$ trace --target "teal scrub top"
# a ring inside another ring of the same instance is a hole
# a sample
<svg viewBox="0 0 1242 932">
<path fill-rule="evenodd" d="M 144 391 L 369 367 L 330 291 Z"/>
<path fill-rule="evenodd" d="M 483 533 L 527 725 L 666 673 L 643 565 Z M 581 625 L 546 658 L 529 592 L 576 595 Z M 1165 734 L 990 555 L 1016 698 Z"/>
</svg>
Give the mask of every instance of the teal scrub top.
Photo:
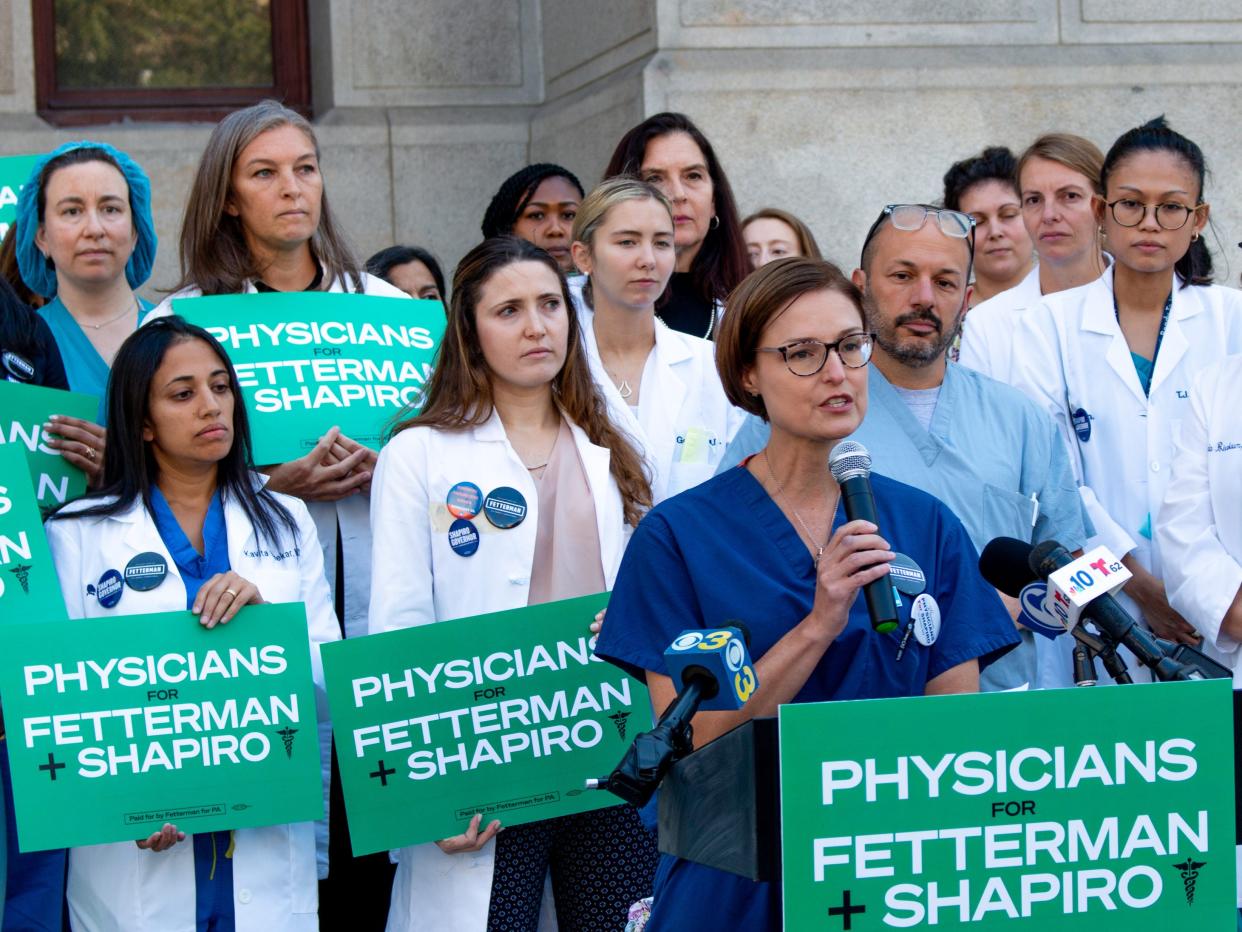
<svg viewBox="0 0 1242 932">
<path fill-rule="evenodd" d="M 37 311 L 51 330 L 63 361 L 71 391 L 92 395 L 100 400 L 98 422 L 103 426 L 106 422 L 106 396 L 109 367 L 92 344 L 81 327 L 57 297 Z M 138 325 L 140 326 L 155 305 L 138 297 L 139 308 Z"/>
</svg>

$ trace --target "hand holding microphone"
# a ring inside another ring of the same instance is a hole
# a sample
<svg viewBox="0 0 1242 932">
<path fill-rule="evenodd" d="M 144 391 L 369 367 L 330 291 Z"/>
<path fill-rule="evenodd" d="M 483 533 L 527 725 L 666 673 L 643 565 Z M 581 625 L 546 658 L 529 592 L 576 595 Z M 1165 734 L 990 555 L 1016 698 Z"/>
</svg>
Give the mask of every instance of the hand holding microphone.
<svg viewBox="0 0 1242 932">
<path fill-rule="evenodd" d="M 841 490 L 841 497 L 847 521 L 831 538 L 819 565 L 819 583 L 812 615 L 820 609 L 822 593 L 834 607 L 844 606 L 834 636 L 843 628 L 857 588 L 863 588 L 873 629 L 882 634 L 897 629 L 899 619 L 891 583 L 888 579 L 888 564 L 895 556 L 884 539 L 878 535 L 878 519 L 870 481 L 871 457 L 863 444 L 847 440 L 835 445 L 830 456 L 830 469 Z"/>
<path fill-rule="evenodd" d="M 891 628 L 883 629 L 876 625 L 876 613 L 871 612 L 872 626 L 876 631 L 891 630 L 896 626 L 896 610 L 888 577 L 888 563 L 895 557 L 887 542 L 880 536 L 874 523 L 862 520 L 851 520 L 839 527 L 828 541 L 817 567 L 817 586 L 810 617 L 818 621 L 818 631 L 832 641 L 846 627 L 850 610 L 860 589 L 870 585 L 886 586 L 889 603 L 893 604 Z M 871 611 L 871 599 L 867 608 Z"/>
</svg>

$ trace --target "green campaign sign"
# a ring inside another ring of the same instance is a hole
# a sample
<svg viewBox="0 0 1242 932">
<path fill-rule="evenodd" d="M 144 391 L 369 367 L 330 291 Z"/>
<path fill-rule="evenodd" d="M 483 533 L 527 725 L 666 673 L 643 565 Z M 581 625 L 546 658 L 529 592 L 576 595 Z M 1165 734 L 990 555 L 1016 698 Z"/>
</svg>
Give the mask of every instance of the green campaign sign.
<svg viewBox="0 0 1242 932">
<path fill-rule="evenodd" d="M 361 854 L 449 837 L 463 832 L 476 811 L 510 825 L 606 807 L 619 802 L 608 793 L 583 789 L 586 778 L 604 775 L 616 765 L 635 733 L 649 726 L 652 717 L 646 687 L 595 656 L 588 624 L 608 598 L 603 594 L 379 634 L 325 645 L 323 656 L 338 757 L 354 853 Z"/>
<path fill-rule="evenodd" d="M 229 623 L 206 630 L 189 611 L 0 626 L 0 695 L 3 699 L 20 847 L 25 851 L 144 838 L 168 821 L 191 833 L 314 820 L 323 817 L 322 780 L 315 700 L 304 605 L 293 603 L 247 606 Z"/>
<path fill-rule="evenodd" d="M 81 496 L 85 492 L 86 482 L 84 473 L 64 459 L 57 450 L 46 444 L 54 432 L 44 430 L 43 425 L 53 414 L 70 416 L 93 422 L 98 417 L 99 401 L 90 395 L 0 380 L 0 444 L 25 448 L 40 507 L 54 507 Z"/>
<path fill-rule="evenodd" d="M 849 929 L 857 932 L 931 926 L 985 930 L 1079 930 L 1129 932 L 1138 929 L 1236 930 L 1233 736 L 1231 682 L 1216 680 L 1102 688 L 786 705 L 779 712 L 785 929 Z"/>
<path fill-rule="evenodd" d="M 407 405 L 419 403 L 445 328 L 445 314 L 440 302 L 349 294 L 309 293 L 271 293 L 178 299 L 173 302 L 174 312 L 207 329 L 220 341 L 233 360 L 250 414 L 256 463 L 285 462 L 305 455 L 328 429 L 338 425 L 347 437 L 378 450 L 386 424 Z"/>
<path fill-rule="evenodd" d="M 24 451 L 16 445 L 0 445 L 0 626 L 16 622 L 63 620 L 67 615 L 59 583 L 49 550 Z"/>
<path fill-rule="evenodd" d="M 6 235 L 10 227 L 16 218 L 16 208 L 19 194 L 36 162 L 42 156 L 36 155 L 0 156 L 0 238 Z"/>
</svg>

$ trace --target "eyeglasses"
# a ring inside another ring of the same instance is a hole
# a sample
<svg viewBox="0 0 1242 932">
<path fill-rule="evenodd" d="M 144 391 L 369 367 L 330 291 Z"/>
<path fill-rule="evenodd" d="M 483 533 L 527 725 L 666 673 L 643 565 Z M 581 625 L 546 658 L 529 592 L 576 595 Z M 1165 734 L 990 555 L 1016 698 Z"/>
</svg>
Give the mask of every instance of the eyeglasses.
<svg viewBox="0 0 1242 932">
<path fill-rule="evenodd" d="M 929 216 L 934 216 L 941 232 L 948 237 L 967 240 L 972 260 L 974 253 L 974 233 L 976 222 L 973 217 L 960 211 L 921 204 L 892 204 L 885 206 L 865 237 L 861 254 L 865 257 L 867 247 L 887 219 L 897 229 L 905 231 L 916 231 L 922 228 Z M 861 260 L 859 265 L 866 265 Z"/>
<path fill-rule="evenodd" d="M 814 340 L 805 340 L 776 347 L 758 347 L 757 352 L 779 353 L 790 372 L 796 376 L 808 377 L 819 373 L 826 363 L 830 351 L 835 350 L 844 366 L 850 368 L 861 368 L 867 365 L 872 355 L 874 335 L 869 333 L 857 333 L 848 335 L 833 343 Z"/>
<path fill-rule="evenodd" d="M 1107 204 L 1115 221 L 1120 225 L 1126 227 L 1135 227 L 1142 223 L 1149 208 L 1153 209 L 1157 224 L 1164 230 L 1175 231 L 1183 228 L 1190 216 L 1205 205 L 1199 204 L 1192 207 L 1173 202 L 1167 202 L 1151 205 L 1129 198 L 1121 198 Z"/>
</svg>

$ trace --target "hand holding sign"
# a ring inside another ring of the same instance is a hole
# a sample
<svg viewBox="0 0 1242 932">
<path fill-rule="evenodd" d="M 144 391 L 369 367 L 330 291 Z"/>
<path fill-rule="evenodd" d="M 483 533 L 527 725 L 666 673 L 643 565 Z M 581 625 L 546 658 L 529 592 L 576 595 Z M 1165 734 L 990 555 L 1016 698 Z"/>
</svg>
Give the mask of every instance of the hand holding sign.
<svg viewBox="0 0 1242 932">
<path fill-rule="evenodd" d="M 147 839 L 140 839 L 135 842 L 140 849 L 156 852 L 166 851 L 179 842 L 184 841 L 186 837 L 185 833 L 178 830 L 175 825 L 166 822 L 160 831 L 152 833 Z"/>
<path fill-rule="evenodd" d="M 480 851 L 499 831 L 501 826 L 500 820 L 492 820 L 484 831 L 480 833 L 479 829 L 482 821 L 482 813 L 477 813 L 472 817 L 466 832 L 446 839 L 435 841 L 436 845 L 447 854 L 454 854 Z"/>
<path fill-rule="evenodd" d="M 85 419 L 64 415 L 51 415 L 49 421 L 43 424 L 43 429 L 51 433 L 46 446 L 58 451 L 65 460 L 85 473 L 89 487 L 99 487 L 103 475 L 106 446 L 106 431 L 102 426 Z"/>
<path fill-rule="evenodd" d="M 370 478 L 374 473 L 378 460 L 377 452 L 343 435 L 338 435 L 337 439 L 330 449 L 325 461 L 330 465 L 344 462 L 352 456 L 361 455 L 361 460 L 355 468 L 355 474 L 367 474 L 367 480 L 358 490 L 364 494 L 369 494 L 371 485 Z"/>
<path fill-rule="evenodd" d="M 335 501 L 362 492 L 365 485 L 369 490 L 371 472 L 361 468 L 371 451 L 342 435 L 338 427 L 333 427 L 321 438 L 313 449 L 303 457 L 267 469 L 269 477 L 268 488 L 309 501 Z M 331 452 L 339 440 L 354 445 L 355 449 L 341 458 L 334 458 Z"/>
<path fill-rule="evenodd" d="M 232 571 L 214 575 L 200 588 L 191 611 L 200 616 L 199 622 L 209 629 L 218 624 L 227 624 L 244 605 L 265 603 L 256 585 Z"/>
</svg>

